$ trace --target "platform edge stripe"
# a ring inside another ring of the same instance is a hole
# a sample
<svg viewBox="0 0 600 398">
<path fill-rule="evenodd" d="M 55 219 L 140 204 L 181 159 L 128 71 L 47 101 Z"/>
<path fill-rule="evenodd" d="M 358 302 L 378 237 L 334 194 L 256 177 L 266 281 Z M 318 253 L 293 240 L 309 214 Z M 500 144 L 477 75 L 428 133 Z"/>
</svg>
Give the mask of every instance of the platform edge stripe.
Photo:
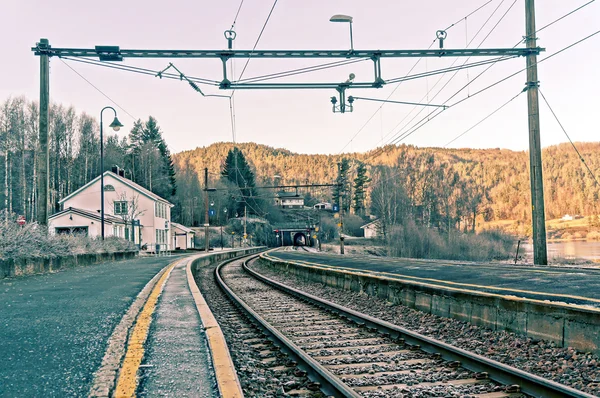
<svg viewBox="0 0 600 398">
<path fill-rule="evenodd" d="M 220 396 L 226 398 L 243 398 L 244 396 L 225 338 L 219 325 L 199 289 L 192 274 L 191 267 L 194 259 L 191 259 L 186 266 L 186 271 L 188 284 L 208 340 L 212 360 Z"/>
<path fill-rule="evenodd" d="M 113 396 L 117 398 L 134 397 L 138 386 L 138 371 L 145 352 L 144 346 L 146 342 L 153 314 L 157 304 L 160 295 L 172 270 L 180 263 L 187 259 L 180 259 L 169 264 L 166 270 L 160 277 L 153 288 L 137 318 L 132 332 L 127 344 L 127 348 L 123 362 L 120 369 L 116 387 Z"/>
<path fill-rule="evenodd" d="M 166 272 L 171 264 L 164 267 L 143 287 L 125 313 L 113 331 L 107 342 L 107 347 L 100 366 L 94 374 L 93 382 L 88 395 L 89 398 L 108 398 L 110 395 L 116 383 L 121 362 L 125 354 L 127 346 L 127 338 L 131 329 L 134 325 L 135 321 L 160 277 Z"/>
</svg>

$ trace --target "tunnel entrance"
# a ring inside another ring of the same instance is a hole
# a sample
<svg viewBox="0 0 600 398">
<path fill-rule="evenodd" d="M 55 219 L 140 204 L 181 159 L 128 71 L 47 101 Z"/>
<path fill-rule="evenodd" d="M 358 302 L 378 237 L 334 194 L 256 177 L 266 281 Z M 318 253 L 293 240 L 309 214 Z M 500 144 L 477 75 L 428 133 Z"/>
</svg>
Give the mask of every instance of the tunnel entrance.
<svg viewBox="0 0 600 398">
<path fill-rule="evenodd" d="M 306 246 L 307 244 L 306 234 L 299 232 L 295 234 L 293 238 L 293 245 L 296 246 Z"/>
</svg>

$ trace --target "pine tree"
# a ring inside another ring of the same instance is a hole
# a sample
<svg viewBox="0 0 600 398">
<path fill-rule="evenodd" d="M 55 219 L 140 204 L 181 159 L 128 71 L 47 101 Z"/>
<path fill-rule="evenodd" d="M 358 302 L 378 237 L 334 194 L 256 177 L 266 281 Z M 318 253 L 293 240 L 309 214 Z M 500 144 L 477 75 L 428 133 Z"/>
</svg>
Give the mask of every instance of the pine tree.
<svg viewBox="0 0 600 398">
<path fill-rule="evenodd" d="M 356 215 L 364 215 L 365 211 L 365 195 L 368 184 L 371 180 L 367 175 L 367 170 L 365 164 L 359 161 L 356 172 L 356 178 L 354 179 L 354 183 L 353 208 Z"/>
<path fill-rule="evenodd" d="M 350 182 L 348 174 L 350 167 L 349 159 L 343 158 L 338 165 L 338 175 L 336 179 L 336 185 L 333 190 L 333 203 L 339 204 L 341 197 L 341 206 L 344 211 L 348 212 L 350 208 L 350 198 L 349 194 L 350 190 Z"/>
<path fill-rule="evenodd" d="M 259 208 L 255 198 L 255 176 L 242 152 L 236 147 L 229 150 L 225 161 L 222 167 L 221 174 L 223 178 L 239 190 L 239 194 L 241 198 L 236 204 L 232 206 L 235 212 L 242 215 L 244 211 L 244 205 L 249 204 L 251 208 L 247 210 L 251 213 L 257 213 Z"/>
</svg>

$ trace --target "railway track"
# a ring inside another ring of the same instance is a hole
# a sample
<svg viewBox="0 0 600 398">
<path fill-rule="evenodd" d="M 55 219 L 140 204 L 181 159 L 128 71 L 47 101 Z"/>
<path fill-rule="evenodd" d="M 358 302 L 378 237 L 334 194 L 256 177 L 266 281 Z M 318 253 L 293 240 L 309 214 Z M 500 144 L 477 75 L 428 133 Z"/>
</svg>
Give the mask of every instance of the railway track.
<svg viewBox="0 0 600 398">
<path fill-rule="evenodd" d="M 593 396 L 460 349 L 304 293 L 260 275 L 247 266 L 256 256 L 220 265 L 215 271 L 215 277 L 219 285 L 241 310 L 257 324 L 270 339 L 268 351 L 281 351 L 293 359 L 276 370 L 302 377 L 308 375 L 313 382 L 303 389 L 284 391 L 290 396 L 312 396 L 320 389 L 324 394 L 339 397 L 521 397 L 589 397 Z"/>
</svg>

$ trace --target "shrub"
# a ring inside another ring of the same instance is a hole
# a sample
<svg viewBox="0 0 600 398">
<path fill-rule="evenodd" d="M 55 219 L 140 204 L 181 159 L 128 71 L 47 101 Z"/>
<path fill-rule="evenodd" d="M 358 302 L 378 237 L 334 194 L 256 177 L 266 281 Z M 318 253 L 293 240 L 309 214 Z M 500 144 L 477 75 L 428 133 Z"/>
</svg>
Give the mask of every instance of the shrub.
<svg viewBox="0 0 600 398">
<path fill-rule="evenodd" d="M 406 225 L 391 227 L 388 239 L 388 251 L 391 256 L 401 257 L 477 261 L 504 260 L 510 257 L 515 250 L 515 241 L 513 237 L 498 230 L 489 230 L 477 234 L 463 233 L 453 230 L 451 234 L 443 234 L 436 230 L 417 225 L 410 220 Z"/>
<path fill-rule="evenodd" d="M 108 237 L 103 241 L 98 238 L 90 238 L 83 235 L 52 235 L 48 233 L 47 228 L 34 222 L 25 224 L 22 228 L 16 223 L 17 215 L 0 210 L 0 260 L 36 257 L 49 257 L 64 256 L 72 254 L 130 251 L 138 250 L 136 245 L 129 241 L 120 238 Z"/>
<path fill-rule="evenodd" d="M 592 231 L 588 233 L 586 237 L 587 240 L 600 240 L 600 232 L 598 231 Z"/>
</svg>

